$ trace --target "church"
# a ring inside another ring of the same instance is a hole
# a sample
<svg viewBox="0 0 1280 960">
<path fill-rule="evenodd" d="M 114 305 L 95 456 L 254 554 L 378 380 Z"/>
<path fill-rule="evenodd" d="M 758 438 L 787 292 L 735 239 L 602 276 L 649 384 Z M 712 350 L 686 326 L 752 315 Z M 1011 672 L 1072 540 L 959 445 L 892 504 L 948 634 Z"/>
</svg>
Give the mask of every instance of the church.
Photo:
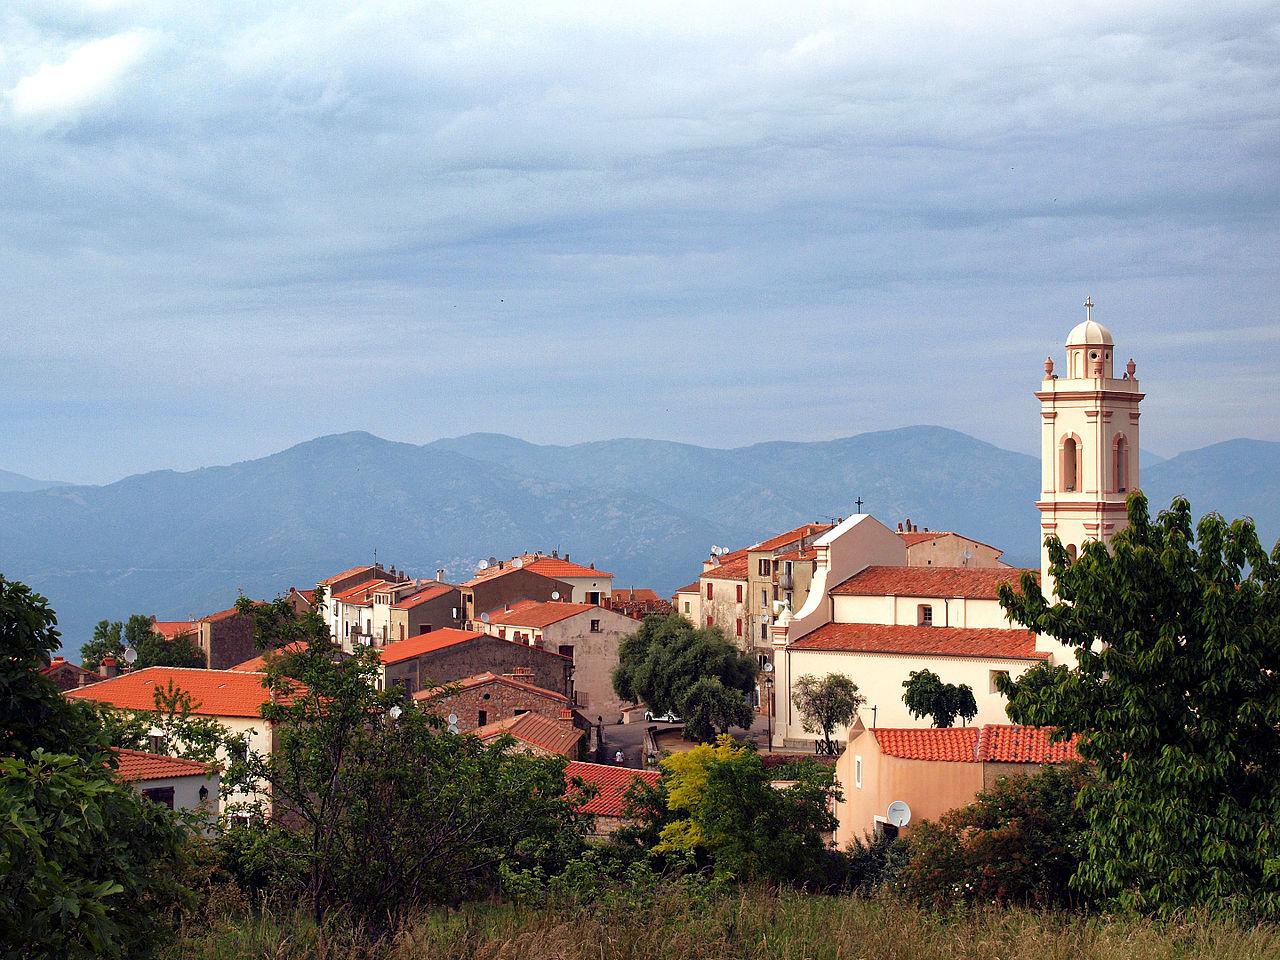
<svg viewBox="0 0 1280 960">
<path fill-rule="evenodd" d="M 1008 723 L 1004 697 L 996 688 L 1000 674 L 1015 678 L 1040 663 L 1074 663 L 1070 652 L 1051 638 L 1038 636 L 1008 621 L 996 597 L 1001 583 L 1017 587 L 1023 570 L 1007 567 L 909 566 L 902 537 L 868 514 L 858 514 L 844 520 L 813 541 L 814 563 L 811 585 L 799 610 L 784 608 L 769 629 L 774 747 L 809 749 L 821 735 L 804 729 L 792 696 L 797 677 L 845 673 L 867 699 L 854 724 L 870 728 L 929 727 L 930 719 L 911 716 L 903 702 L 903 683 L 913 671 L 931 669 L 945 683 L 969 685 L 979 708 L 973 725 Z M 1067 335 L 1065 365 L 1059 374 L 1052 356 L 1046 359 L 1038 398 L 1042 429 L 1042 484 L 1038 501 L 1042 538 L 1055 534 L 1073 557 L 1087 540 L 1107 541 L 1126 524 L 1126 495 L 1139 486 L 1139 405 L 1143 398 L 1131 358 L 1120 377 L 1115 376 L 1113 335 L 1092 317 L 1092 299 L 1085 301 L 1086 318 Z M 1052 590 L 1047 551 L 1042 547 L 1040 582 Z"/>
</svg>

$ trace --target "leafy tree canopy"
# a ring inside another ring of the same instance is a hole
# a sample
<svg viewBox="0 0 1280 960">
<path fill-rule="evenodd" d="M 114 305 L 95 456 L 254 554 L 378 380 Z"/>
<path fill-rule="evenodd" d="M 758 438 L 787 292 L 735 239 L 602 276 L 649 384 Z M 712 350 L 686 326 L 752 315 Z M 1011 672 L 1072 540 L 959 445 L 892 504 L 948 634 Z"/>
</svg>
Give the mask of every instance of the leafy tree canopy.
<svg viewBox="0 0 1280 960">
<path fill-rule="evenodd" d="M 1222 908 L 1237 902 L 1270 918 L 1280 916 L 1280 663 L 1280 547 L 1270 556 L 1262 549 L 1252 522 L 1208 514 L 1193 528 L 1189 503 L 1179 498 L 1152 522 L 1144 496 L 1134 493 L 1128 500 L 1128 526 L 1107 545 L 1089 541 L 1073 563 L 1057 538 L 1048 538 L 1048 549 L 1059 602 L 1048 602 L 1033 577 L 1023 576 L 1020 593 L 1002 587 L 1001 603 L 1014 620 L 1065 645 L 1077 663 L 1039 668 L 1002 687 L 1010 696 L 1009 715 L 1018 722 L 1056 726 L 1062 736 L 1081 733 L 1078 750 L 1097 770 L 1097 778 L 1079 797 L 1090 828 L 1083 862 L 1074 880 L 1080 892 L 1111 904 L 1168 914 L 1192 907 Z"/>
<path fill-rule="evenodd" d="M 730 693 L 743 700 L 755 687 L 757 669 L 754 660 L 737 649 L 717 628 L 696 628 L 680 614 L 648 617 L 636 632 L 623 639 L 619 649 L 619 664 L 613 675 L 614 689 L 622 699 L 646 703 L 654 713 L 672 712 L 688 719 L 691 712 L 699 715 L 685 730 L 690 739 L 709 737 L 717 729 L 724 730 L 731 726 L 750 726 L 751 708 L 742 709 L 728 702 Z M 698 684 L 704 680 L 718 680 L 718 685 Z"/>
<path fill-rule="evenodd" d="M 856 684 L 848 677 L 842 674 L 829 674 L 820 679 L 812 675 L 807 674 L 795 679 L 793 700 L 800 714 L 804 731 L 812 733 L 821 733 L 828 753 L 833 753 L 832 732 L 839 726 L 849 724 L 865 702 L 865 696 L 860 693 Z"/>
<path fill-rule="evenodd" d="M 86 669 L 97 670 L 105 656 L 111 655 L 121 662 L 127 647 L 138 652 L 132 670 L 155 666 L 186 667 L 205 667 L 206 659 L 196 640 L 194 632 L 169 639 L 155 631 L 151 617 L 141 614 L 133 614 L 126 622 L 102 620 L 96 625 L 92 639 L 81 647 L 81 663 Z"/>
<path fill-rule="evenodd" d="M 908 680 L 903 682 L 904 691 L 903 702 L 915 718 L 931 717 L 934 728 L 951 728 L 958 717 L 970 722 L 977 714 L 977 704 L 971 687 L 966 684 L 957 685 L 943 682 L 939 675 L 927 669 L 911 672 Z"/>
</svg>

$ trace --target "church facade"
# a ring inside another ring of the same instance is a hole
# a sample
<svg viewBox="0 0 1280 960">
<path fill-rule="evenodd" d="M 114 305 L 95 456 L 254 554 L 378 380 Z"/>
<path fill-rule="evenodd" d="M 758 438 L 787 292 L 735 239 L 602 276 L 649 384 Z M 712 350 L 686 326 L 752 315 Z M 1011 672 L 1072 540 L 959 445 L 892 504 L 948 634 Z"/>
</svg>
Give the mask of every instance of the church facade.
<svg viewBox="0 0 1280 960">
<path fill-rule="evenodd" d="M 1007 724 L 1006 700 L 996 687 L 1000 674 L 1015 678 L 1040 663 L 1071 663 L 1071 652 L 1010 622 L 999 605 L 996 592 L 1003 583 L 1017 589 L 1024 573 L 1038 578 L 1047 593 L 1053 589 L 1044 547 L 1039 572 L 1007 568 L 906 566 L 900 536 L 869 515 L 859 514 L 845 520 L 813 542 L 815 561 L 810 591 L 799 610 L 784 609 L 772 627 L 773 739 L 776 747 L 805 748 L 822 734 L 805 730 L 792 696 L 798 677 L 844 673 L 856 683 L 867 702 L 854 722 L 866 728 L 916 728 L 930 726 L 931 719 L 913 717 L 902 702 L 903 684 L 913 671 L 931 669 L 945 683 L 968 684 L 979 708 L 974 724 Z M 1125 524 L 1125 497 L 1139 485 L 1139 407 L 1142 397 L 1131 359 L 1120 377 L 1114 376 L 1114 341 L 1108 329 L 1092 319 L 1092 300 L 1087 300 L 1086 317 L 1067 337 L 1065 370 L 1059 375 L 1049 357 L 1039 391 L 1042 431 L 1042 483 L 1038 501 L 1042 536 L 1057 535 L 1073 557 L 1088 540 L 1109 541 Z"/>
</svg>

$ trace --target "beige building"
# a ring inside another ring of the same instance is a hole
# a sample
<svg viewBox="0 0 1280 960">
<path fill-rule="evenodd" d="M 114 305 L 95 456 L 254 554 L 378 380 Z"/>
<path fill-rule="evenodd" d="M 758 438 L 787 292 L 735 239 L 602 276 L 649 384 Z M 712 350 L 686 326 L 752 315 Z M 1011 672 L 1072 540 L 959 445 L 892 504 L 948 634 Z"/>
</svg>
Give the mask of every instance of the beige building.
<svg viewBox="0 0 1280 960">
<path fill-rule="evenodd" d="M 768 630 L 783 607 L 798 609 L 807 598 L 816 558 L 813 542 L 833 525 L 813 523 L 800 526 L 747 548 L 746 625 L 747 649 L 755 651 L 762 666 L 773 653 Z"/>
<path fill-rule="evenodd" d="M 838 825 L 835 842 L 840 849 L 869 836 L 898 835 L 898 829 L 889 822 L 889 806 L 895 802 L 906 804 L 911 820 L 901 828 L 906 834 L 923 820 L 934 820 L 948 811 L 973 801 L 979 792 L 993 787 L 999 777 L 1031 774 L 1044 765 L 1078 760 L 1073 743 L 1052 743 L 1047 729 L 1003 724 L 941 729 L 868 729 L 859 724 L 849 732 L 848 746 L 836 764 L 837 781 L 842 795 L 836 806 Z"/>
<path fill-rule="evenodd" d="M 1007 566 L 1000 561 L 1003 551 L 992 546 L 950 531 L 931 531 L 927 528 L 921 531 L 908 520 L 898 526 L 898 532 L 907 548 L 907 566 L 988 567 Z"/>
<path fill-rule="evenodd" d="M 623 639 L 640 628 L 638 622 L 613 610 L 594 605 L 554 602 L 521 602 L 508 610 L 491 613 L 483 629 L 492 635 L 542 648 L 569 658 L 573 663 L 573 684 L 576 706 L 589 716 L 603 716 L 607 722 L 615 722 L 625 706 L 612 690 L 612 674 L 618 663 L 618 649 Z"/>
<path fill-rule="evenodd" d="M 487 580 L 518 570 L 530 572 L 562 585 L 555 590 L 561 595 L 553 597 L 530 597 L 526 599 L 549 599 L 605 606 L 612 594 L 613 574 L 595 568 L 594 564 L 584 565 L 571 561 L 568 554 L 561 557 L 554 551 L 550 555 L 539 552 L 526 553 L 506 561 L 486 561 L 464 588 L 473 588 Z M 494 608 L 480 604 L 472 616 L 477 616 Z"/>
<path fill-rule="evenodd" d="M 113 748 L 117 763 L 115 774 L 117 780 L 128 785 L 143 796 L 172 810 L 202 814 L 211 829 L 219 814 L 220 773 L 217 766 L 130 749 Z"/>
</svg>

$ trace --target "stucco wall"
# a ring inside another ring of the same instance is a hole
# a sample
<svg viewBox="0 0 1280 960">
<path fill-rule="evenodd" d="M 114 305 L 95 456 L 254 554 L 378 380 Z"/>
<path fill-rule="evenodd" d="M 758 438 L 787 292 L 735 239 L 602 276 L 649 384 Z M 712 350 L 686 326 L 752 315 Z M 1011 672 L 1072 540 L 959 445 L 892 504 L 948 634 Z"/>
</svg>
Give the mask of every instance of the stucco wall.
<svg viewBox="0 0 1280 960">
<path fill-rule="evenodd" d="M 918 624 L 919 605 L 926 604 L 933 607 L 933 623 L 934 627 L 1008 628 L 1012 626 L 997 600 L 953 598 L 921 596 L 835 596 L 833 600 L 833 622 L 841 623 Z"/>
<path fill-rule="evenodd" d="M 131 787 L 139 793 L 153 789 L 174 788 L 174 810 L 202 810 L 210 820 L 216 819 L 219 812 L 219 789 L 220 777 L 216 772 L 208 776 L 194 776 L 154 779 L 132 782 Z M 202 786 L 208 790 L 208 798 L 201 802 L 199 791 Z"/>
<path fill-rule="evenodd" d="M 908 566 L 936 566 L 982 568 L 1002 567 L 1008 566 L 1000 561 L 1001 551 L 990 546 L 953 533 L 948 533 L 908 546 Z"/>
</svg>

